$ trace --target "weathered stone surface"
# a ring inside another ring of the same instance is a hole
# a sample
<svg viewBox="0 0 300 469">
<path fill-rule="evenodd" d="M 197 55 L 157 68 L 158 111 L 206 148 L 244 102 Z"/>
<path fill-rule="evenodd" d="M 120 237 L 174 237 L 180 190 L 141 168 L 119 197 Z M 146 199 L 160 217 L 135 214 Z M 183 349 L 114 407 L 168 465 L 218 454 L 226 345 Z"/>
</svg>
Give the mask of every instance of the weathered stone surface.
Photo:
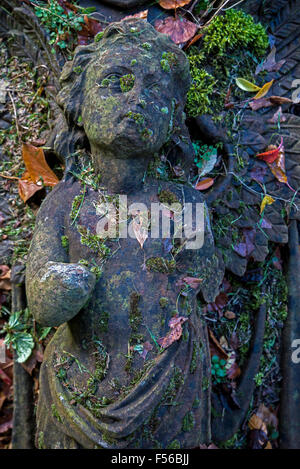
<svg viewBox="0 0 300 469">
<path fill-rule="evenodd" d="M 199 291 L 207 301 L 213 301 L 218 293 L 224 270 L 216 254 L 206 205 L 204 205 L 204 245 L 199 249 L 184 249 L 192 237 L 185 233 L 184 237 L 147 237 L 142 248 L 135 237 L 100 238 L 95 230 L 109 205 L 115 207 L 119 214 L 118 224 L 135 231 L 132 219 L 143 204 L 149 212 L 152 204 L 177 203 L 186 210 L 188 204 L 204 203 L 202 195 L 191 187 L 144 178 L 149 162 L 172 135 L 186 135 L 182 113 L 190 80 L 187 60 L 183 52 L 146 22 L 131 20 L 110 25 L 99 43 L 77 49 L 72 63 L 66 64 L 62 74 L 62 88 L 58 100 L 72 129 L 87 136 L 91 149 L 91 156 L 79 152 L 68 165 L 65 177 L 45 200 L 40 210 L 28 260 L 26 276 L 28 303 L 36 318 L 44 324 L 60 325 L 46 351 L 41 373 L 41 386 L 37 417 L 37 445 L 42 448 L 149 448 L 154 447 L 191 448 L 210 440 L 210 359 L 206 329 L 196 305 L 196 296 Z M 169 321 L 177 315 L 185 318 L 182 337 L 164 350 L 158 344 L 158 339 L 166 336 L 170 330 Z M 131 212 L 122 214 L 117 194 L 126 195 Z M 182 280 L 187 276 L 201 278 L 198 288 L 192 288 Z M 93 166 L 92 182 L 83 181 L 92 158 Z M 175 211 L 172 216 L 166 205 L 164 216 L 174 228 Z M 147 356 L 142 356 L 147 342 Z M 192 220 L 193 228 L 196 221 L 194 212 Z"/>
</svg>

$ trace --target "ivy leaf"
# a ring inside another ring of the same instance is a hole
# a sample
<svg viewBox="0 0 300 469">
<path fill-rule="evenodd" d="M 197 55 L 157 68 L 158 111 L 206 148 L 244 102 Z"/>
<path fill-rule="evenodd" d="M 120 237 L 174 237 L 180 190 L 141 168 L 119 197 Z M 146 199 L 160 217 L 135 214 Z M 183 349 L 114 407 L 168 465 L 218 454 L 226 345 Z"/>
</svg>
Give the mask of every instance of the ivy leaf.
<svg viewBox="0 0 300 469">
<path fill-rule="evenodd" d="M 261 89 L 261 88 L 247 80 L 242 78 L 236 78 L 236 83 L 239 88 L 245 91 L 253 92 L 262 90 Z"/>
<path fill-rule="evenodd" d="M 29 357 L 31 354 L 34 347 L 34 341 L 32 337 L 29 333 L 24 332 L 20 332 L 14 335 L 13 343 L 13 347 L 16 351 L 17 355 L 17 361 L 18 363 L 22 363 L 26 361 Z"/>
</svg>

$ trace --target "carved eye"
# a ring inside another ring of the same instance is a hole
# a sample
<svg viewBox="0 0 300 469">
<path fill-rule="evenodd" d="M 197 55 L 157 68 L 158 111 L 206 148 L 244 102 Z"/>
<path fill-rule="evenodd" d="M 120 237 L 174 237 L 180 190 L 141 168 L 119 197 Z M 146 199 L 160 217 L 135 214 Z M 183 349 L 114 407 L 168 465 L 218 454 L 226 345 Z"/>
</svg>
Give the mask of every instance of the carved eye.
<svg viewBox="0 0 300 469">
<path fill-rule="evenodd" d="M 121 74 L 111 73 L 104 77 L 100 83 L 99 84 L 100 87 L 103 88 L 108 88 L 112 90 L 120 91 L 120 77 L 122 76 Z"/>
</svg>

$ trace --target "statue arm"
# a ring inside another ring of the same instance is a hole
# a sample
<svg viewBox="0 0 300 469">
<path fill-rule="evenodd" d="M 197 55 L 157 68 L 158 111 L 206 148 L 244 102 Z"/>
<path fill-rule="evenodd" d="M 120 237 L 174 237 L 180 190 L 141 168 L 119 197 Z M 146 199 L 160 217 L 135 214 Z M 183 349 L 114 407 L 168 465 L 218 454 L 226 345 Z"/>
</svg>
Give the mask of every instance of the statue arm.
<svg viewBox="0 0 300 469">
<path fill-rule="evenodd" d="M 64 183 L 60 183 L 45 200 L 41 207 L 37 218 L 37 222 L 29 253 L 26 269 L 26 290 L 28 306 L 37 321 L 44 326 L 57 326 L 72 319 L 82 308 L 89 298 L 96 281 L 95 276 L 84 267 L 78 264 L 69 263 L 68 255 L 61 241 L 61 237 L 64 233 L 64 215 L 66 203 L 63 187 Z"/>
</svg>

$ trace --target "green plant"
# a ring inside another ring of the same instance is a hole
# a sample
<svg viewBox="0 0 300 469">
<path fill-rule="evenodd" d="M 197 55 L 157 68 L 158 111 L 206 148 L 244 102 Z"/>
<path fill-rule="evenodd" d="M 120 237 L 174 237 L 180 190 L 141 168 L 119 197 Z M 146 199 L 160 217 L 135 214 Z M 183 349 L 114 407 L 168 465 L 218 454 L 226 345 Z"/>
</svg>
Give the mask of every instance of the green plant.
<svg viewBox="0 0 300 469">
<path fill-rule="evenodd" d="M 125 74 L 127 75 L 123 75 L 120 79 L 120 87 L 122 92 L 124 93 L 129 91 L 133 88 L 135 80 L 135 76 L 132 74 Z"/>
<path fill-rule="evenodd" d="M 211 157 L 217 153 L 217 150 L 214 146 L 210 145 L 204 144 L 200 141 L 194 141 L 192 144 L 195 151 L 196 156 L 194 160 L 195 163 L 198 168 L 202 168 L 203 164 L 211 159 Z"/>
<path fill-rule="evenodd" d="M 213 382 L 214 384 L 218 384 L 224 381 L 225 381 L 227 372 L 226 371 L 226 360 L 224 359 L 220 359 L 217 355 L 213 355 L 211 359 L 211 371 Z"/>
<path fill-rule="evenodd" d="M 84 22 L 84 16 L 87 12 L 83 9 L 81 9 L 77 12 L 71 11 L 65 11 L 63 7 L 59 4 L 57 0 L 49 0 L 48 5 L 43 2 L 37 2 L 34 8 L 36 16 L 40 19 L 41 23 L 45 26 L 46 31 L 49 33 L 50 39 L 49 43 L 63 50 L 67 48 L 70 43 L 74 43 L 74 34 L 81 30 Z M 54 48 L 52 52 L 55 52 Z"/>
<path fill-rule="evenodd" d="M 22 363 L 26 361 L 30 356 L 35 345 L 35 343 L 45 338 L 52 328 L 39 328 L 34 331 L 33 319 L 27 307 L 24 311 L 20 311 L 10 314 L 8 322 L 3 327 L 0 331 L 0 334 L 6 334 L 4 339 L 5 345 L 10 346 L 15 350 L 17 357 L 17 362 Z"/>
</svg>

